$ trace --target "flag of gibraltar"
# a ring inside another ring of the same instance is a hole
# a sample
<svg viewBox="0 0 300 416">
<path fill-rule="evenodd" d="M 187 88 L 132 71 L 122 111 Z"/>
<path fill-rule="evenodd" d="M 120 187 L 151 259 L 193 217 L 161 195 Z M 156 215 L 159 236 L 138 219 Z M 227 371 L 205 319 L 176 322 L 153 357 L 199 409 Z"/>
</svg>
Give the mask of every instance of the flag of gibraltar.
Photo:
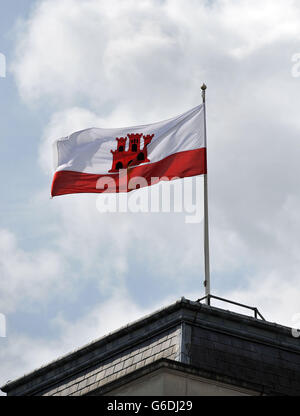
<svg viewBox="0 0 300 416">
<path fill-rule="evenodd" d="M 80 131 L 58 140 L 54 143 L 56 169 L 53 180 L 51 194 L 55 196 L 77 193 L 126 192 L 136 188 L 129 185 L 133 178 L 143 178 L 142 186 L 148 186 L 163 180 L 169 180 L 198 175 L 206 173 L 206 154 L 204 105 L 202 104 L 185 113 L 172 119 L 152 124 L 123 128 L 110 129 L 92 128 Z"/>
</svg>

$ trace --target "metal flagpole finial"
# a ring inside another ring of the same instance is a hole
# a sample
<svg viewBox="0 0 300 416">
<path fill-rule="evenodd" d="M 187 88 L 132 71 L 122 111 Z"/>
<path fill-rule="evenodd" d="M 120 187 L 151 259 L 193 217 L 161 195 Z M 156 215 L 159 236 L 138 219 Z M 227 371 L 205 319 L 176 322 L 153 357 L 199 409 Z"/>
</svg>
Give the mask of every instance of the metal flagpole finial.
<svg viewBox="0 0 300 416">
<path fill-rule="evenodd" d="M 207 87 L 205 83 L 203 83 L 202 87 L 201 85 L 202 94 L 203 102 L 205 102 L 205 98 L 206 92 Z"/>
</svg>

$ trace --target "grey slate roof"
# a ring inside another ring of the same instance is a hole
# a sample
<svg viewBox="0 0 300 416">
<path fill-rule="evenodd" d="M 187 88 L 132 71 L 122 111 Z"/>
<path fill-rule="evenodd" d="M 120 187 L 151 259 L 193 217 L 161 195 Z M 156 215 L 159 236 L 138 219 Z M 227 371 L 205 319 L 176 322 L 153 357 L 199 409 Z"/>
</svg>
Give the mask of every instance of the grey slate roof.
<svg viewBox="0 0 300 416">
<path fill-rule="evenodd" d="M 300 340 L 292 337 L 290 328 L 190 301 L 182 299 L 152 314 L 122 328 L 15 381 L 9 383 L 1 389 L 11 395 L 88 395 L 107 390 L 108 386 L 117 381 L 127 377 L 140 374 L 143 368 L 151 368 L 156 362 L 167 359 L 168 363 L 173 362 L 187 366 L 194 371 L 201 371 L 213 378 L 231 380 L 232 384 L 250 384 L 257 387 L 257 391 L 267 394 L 300 394 Z"/>
</svg>

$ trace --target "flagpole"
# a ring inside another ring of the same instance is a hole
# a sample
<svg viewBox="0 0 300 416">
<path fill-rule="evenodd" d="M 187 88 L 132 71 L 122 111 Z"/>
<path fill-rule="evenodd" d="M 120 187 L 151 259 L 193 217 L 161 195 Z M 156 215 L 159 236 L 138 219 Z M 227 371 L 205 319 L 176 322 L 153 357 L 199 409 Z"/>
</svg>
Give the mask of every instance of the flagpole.
<svg viewBox="0 0 300 416">
<path fill-rule="evenodd" d="M 205 278 L 204 285 L 205 289 L 206 301 L 207 305 L 210 305 L 210 273 L 209 250 L 209 235 L 208 212 L 208 187 L 207 172 L 204 176 L 204 248 L 205 270 Z M 206 91 L 207 87 L 204 83 L 201 88 L 202 92 L 202 96 L 204 111 L 204 131 L 206 151 L 206 158 L 207 156 L 207 140 L 206 117 Z"/>
</svg>

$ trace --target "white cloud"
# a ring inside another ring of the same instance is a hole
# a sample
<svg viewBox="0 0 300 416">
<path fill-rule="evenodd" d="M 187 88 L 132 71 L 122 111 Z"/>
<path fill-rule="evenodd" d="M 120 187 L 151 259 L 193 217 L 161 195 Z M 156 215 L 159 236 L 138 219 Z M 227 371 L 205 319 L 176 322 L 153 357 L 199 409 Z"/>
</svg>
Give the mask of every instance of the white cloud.
<svg viewBox="0 0 300 416">
<path fill-rule="evenodd" d="M 13 68 L 20 94 L 27 103 L 47 105 L 52 114 L 40 145 L 40 164 L 46 174 L 51 172 L 51 141 L 79 129 L 94 126 L 113 127 L 156 121 L 178 114 L 199 102 L 201 81 L 208 83 L 208 140 L 212 287 L 214 292 L 257 307 L 272 321 L 289 324 L 293 314 L 299 312 L 299 209 L 299 143 L 298 90 L 299 80 L 291 77 L 291 57 L 300 48 L 299 4 L 291 0 L 240 0 L 204 1 L 188 0 L 149 1 L 43 0 L 37 6 L 21 32 Z M 53 341 L 50 353 L 43 339 L 37 344 L 43 356 L 38 359 L 28 350 L 20 367 L 27 368 L 60 352 L 59 342 L 64 351 L 81 342 L 75 334 L 83 332 L 83 338 L 96 336 L 95 332 L 83 329 L 86 323 L 101 334 L 146 311 L 138 305 L 146 301 L 154 307 L 157 302 L 166 301 L 166 290 L 176 298 L 183 294 L 194 299 L 201 296 L 203 275 L 202 226 L 186 226 L 180 216 L 150 215 L 100 215 L 96 208 L 95 196 L 75 196 L 54 199 L 51 206 L 57 222 L 55 246 L 66 262 L 78 262 L 82 279 L 99 280 L 98 291 L 109 299 L 102 309 L 94 308 L 73 324 L 63 315 L 59 320 L 70 341 Z M 48 254 L 25 253 L 18 246 L 9 232 L 1 237 L 0 248 L 5 254 L 6 270 L 16 269 L 5 292 L 17 303 L 30 292 L 21 277 L 23 269 L 34 283 L 42 272 L 48 277 L 44 284 L 48 288 L 61 264 L 60 257 L 51 252 L 54 258 L 49 267 Z M 116 286 L 127 300 L 121 302 L 119 312 L 108 313 L 116 299 Z M 129 290 L 146 284 L 154 290 L 143 290 L 126 297 Z M 98 314 L 104 310 L 113 322 L 99 323 Z M 35 341 L 26 340 L 26 349 Z M 63 281 L 71 281 L 65 273 Z M 122 314 L 128 308 L 129 315 Z"/>
<path fill-rule="evenodd" d="M 18 58 L 13 66 L 22 96 L 26 99 L 34 100 L 49 97 L 57 104 L 63 102 L 72 102 L 76 96 L 87 98 L 97 107 L 103 105 L 109 106 L 117 100 L 125 102 L 129 107 L 139 98 L 144 108 L 149 112 L 149 104 L 153 107 L 155 97 L 168 101 L 170 87 L 175 79 L 179 80 L 184 53 L 183 46 L 177 37 L 178 27 L 168 15 L 167 7 L 159 2 L 144 0 L 139 2 L 127 1 L 122 8 L 119 1 L 112 0 L 108 9 L 106 1 L 91 0 L 86 2 L 75 0 L 55 1 L 44 1 L 39 3 L 31 19 L 26 23 L 18 45 L 17 54 Z M 155 82 L 152 87 L 152 98 L 148 97 L 145 81 L 149 77 L 154 78 Z M 158 74 L 162 71 L 170 76 L 161 78 Z"/>
<path fill-rule="evenodd" d="M 27 304 L 33 301 L 45 302 L 49 301 L 51 297 L 57 295 L 58 291 L 64 288 L 64 281 L 62 277 L 64 274 L 65 265 L 61 256 L 53 251 L 42 249 L 35 252 L 27 252 L 18 246 L 16 238 L 9 230 L 0 229 L 0 269 L 1 273 L 0 288 L 0 309 L 1 313 L 6 313 L 13 312 L 17 309 L 22 309 L 21 305 L 26 299 Z"/>
<path fill-rule="evenodd" d="M 184 2 L 180 0 L 165 1 L 117 2 L 93 1 L 81 2 L 76 0 L 44 1 L 37 6 L 25 27 L 18 47 L 14 70 L 20 92 L 27 102 L 49 99 L 59 107 L 45 130 L 40 152 L 40 162 L 46 173 L 50 171 L 50 144 L 55 138 L 88 126 L 117 126 L 161 119 L 194 105 L 200 97 L 198 89 L 203 78 L 208 81 L 209 170 L 212 273 L 242 272 L 245 280 L 249 278 L 248 268 L 257 272 L 251 279 L 260 279 L 260 273 L 269 274 L 274 269 L 283 274 L 285 264 L 298 264 L 297 239 L 293 251 L 285 250 L 283 240 L 287 244 L 294 231 L 282 226 L 290 211 L 297 212 L 299 202 L 297 198 L 298 154 L 295 150 L 297 133 L 296 97 L 289 67 L 286 78 L 282 72 L 283 64 L 279 61 L 286 46 L 292 47 L 300 37 L 298 5 L 293 1 L 248 1 Z M 62 231 L 58 238 L 59 246 L 69 256 L 78 256 L 87 268 L 100 262 L 108 283 L 115 272 L 124 284 L 130 269 L 128 254 L 137 244 L 141 263 L 149 262 L 157 274 L 177 278 L 186 266 L 186 274 L 193 274 L 202 261 L 200 231 L 191 231 L 172 220 L 156 216 L 101 216 L 95 211 L 93 198 L 66 197 L 55 202 Z M 90 109 L 68 105 L 84 99 Z M 115 260 L 113 268 L 106 260 L 113 256 Z M 170 258 L 179 258 L 175 268 Z M 153 261 L 151 245 L 156 248 Z M 282 91 L 275 90 L 279 84 Z M 269 67 L 275 61 L 277 66 Z"/>
<path fill-rule="evenodd" d="M 136 306 L 126 291 L 117 289 L 116 288 L 111 297 L 101 304 L 96 306 L 86 315 L 71 323 L 60 316 L 50 322 L 51 326 L 56 328 L 58 335 L 56 338 L 51 340 L 40 337 L 33 339 L 23 334 L 9 333 L 6 342 L 6 348 L 0 348 L 0 359 L 1 365 L 0 384 L 1 386 L 8 381 L 22 376 L 56 359 L 105 335 L 118 329 L 122 326 L 132 322 L 151 312 L 150 309 Z M 155 304 L 155 309 L 161 305 Z"/>
</svg>

